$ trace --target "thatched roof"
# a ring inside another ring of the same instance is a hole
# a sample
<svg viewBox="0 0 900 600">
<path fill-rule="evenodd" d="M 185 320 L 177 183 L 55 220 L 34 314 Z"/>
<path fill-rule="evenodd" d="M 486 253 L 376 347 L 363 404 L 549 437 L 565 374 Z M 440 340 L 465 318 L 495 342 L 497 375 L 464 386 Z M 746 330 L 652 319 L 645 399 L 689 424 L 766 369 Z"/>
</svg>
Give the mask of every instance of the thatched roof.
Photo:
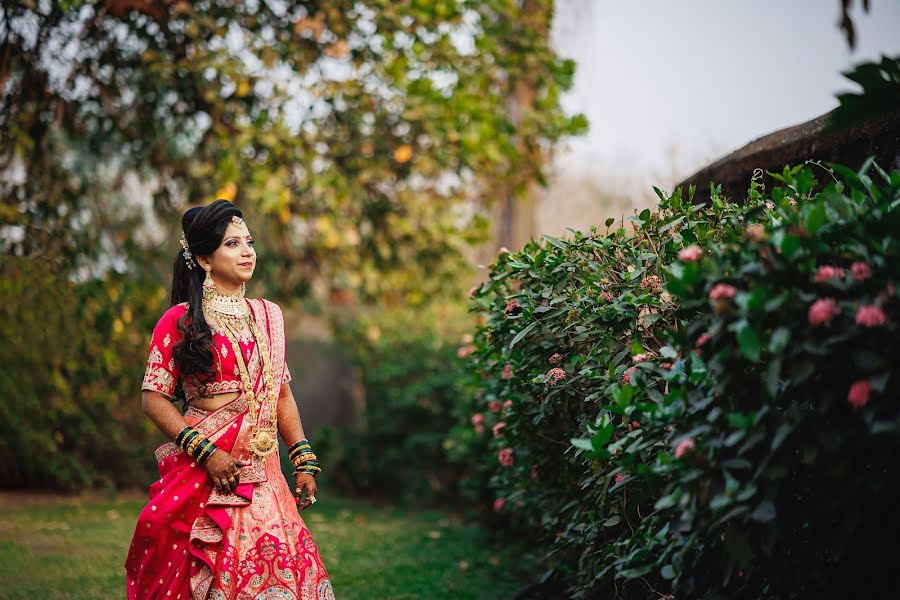
<svg viewBox="0 0 900 600">
<path fill-rule="evenodd" d="M 757 139 L 690 176 L 679 184 L 685 188 L 692 184 L 697 186 L 695 201 L 708 201 L 710 181 L 721 185 L 724 192 L 732 201 L 742 201 L 754 169 L 761 168 L 766 171 L 782 172 L 783 166 L 800 164 L 808 160 L 839 163 L 856 169 L 870 156 L 874 156 L 879 165 L 886 169 L 900 169 L 900 106 L 895 111 L 868 118 L 842 130 L 830 130 L 828 126 L 831 112 L 804 123 L 781 130 Z"/>
</svg>

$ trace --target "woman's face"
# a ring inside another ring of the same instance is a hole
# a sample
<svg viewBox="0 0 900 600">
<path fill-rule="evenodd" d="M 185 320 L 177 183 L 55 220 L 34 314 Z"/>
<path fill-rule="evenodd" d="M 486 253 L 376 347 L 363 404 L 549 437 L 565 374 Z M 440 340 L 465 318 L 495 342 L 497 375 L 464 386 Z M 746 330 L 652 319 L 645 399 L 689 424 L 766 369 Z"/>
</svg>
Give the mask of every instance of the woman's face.
<svg viewBox="0 0 900 600">
<path fill-rule="evenodd" d="M 223 287 L 228 290 L 248 281 L 252 276 L 256 263 L 256 255 L 253 245 L 253 240 L 246 224 L 239 225 L 229 222 L 220 246 L 207 258 L 206 262 L 211 268 L 211 274 L 218 287 Z"/>
</svg>

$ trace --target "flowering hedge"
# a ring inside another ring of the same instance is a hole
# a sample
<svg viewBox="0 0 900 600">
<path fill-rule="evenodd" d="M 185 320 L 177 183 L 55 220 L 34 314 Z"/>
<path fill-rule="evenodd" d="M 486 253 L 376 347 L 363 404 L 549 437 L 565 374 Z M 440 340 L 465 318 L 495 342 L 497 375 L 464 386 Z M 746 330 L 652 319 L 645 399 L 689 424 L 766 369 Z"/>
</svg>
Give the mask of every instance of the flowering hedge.
<svg viewBox="0 0 900 600">
<path fill-rule="evenodd" d="M 576 233 L 569 241 L 549 238 L 498 258 L 488 281 L 473 292 L 473 303 L 485 320 L 475 335 L 469 368 L 479 383 L 465 435 L 458 430 L 449 442 L 459 455 L 477 464 L 471 478 L 495 493 L 494 509 L 547 553 L 548 570 L 571 597 L 654 598 L 676 593 L 701 596 L 718 592 L 749 597 L 805 597 L 854 569 L 883 584 L 890 553 L 879 556 L 865 540 L 885 541 L 900 522 L 886 517 L 899 495 L 891 459 L 898 449 L 898 414 L 887 399 L 896 396 L 896 301 L 898 216 L 896 212 L 900 175 L 877 172 L 882 184 L 836 166 L 822 186 L 805 166 L 776 175 L 782 185 L 767 192 L 758 173 L 743 204 L 728 204 L 713 190 L 711 206 L 698 208 L 678 194 L 662 196 L 659 210 L 631 217 L 634 231 Z"/>
<path fill-rule="evenodd" d="M 670 334 L 672 345 L 682 357 L 667 377 L 671 390 L 681 398 L 677 426 L 666 440 L 678 460 L 657 459 L 651 478 L 666 482 L 655 511 L 619 549 L 629 551 L 621 568 L 643 569 L 673 577 L 673 587 L 696 596 L 717 592 L 734 597 L 864 597 L 900 588 L 891 567 L 900 521 L 895 509 L 900 493 L 896 456 L 900 455 L 898 302 L 895 285 L 900 279 L 900 171 L 889 175 L 874 166 L 857 174 L 837 166 L 819 187 L 808 169 L 786 169 L 770 199 L 772 206 L 760 223 L 730 231 L 723 243 L 708 247 L 697 261 L 672 264 L 669 287 L 680 303 L 679 315 L 688 325 Z"/>
<path fill-rule="evenodd" d="M 597 551 L 629 533 L 641 514 L 652 510 L 654 490 L 640 488 L 636 496 L 627 486 L 631 469 L 652 462 L 660 448 L 664 425 L 661 413 L 671 412 L 661 368 L 654 366 L 663 345 L 655 332 L 674 325 L 675 304 L 663 288 L 664 269 L 694 244 L 703 244 L 721 237 L 724 223 L 741 222 L 751 208 L 728 203 L 713 189 L 713 202 L 706 209 L 692 204 L 693 193 L 664 196 L 657 212 L 646 210 L 614 228 L 612 219 L 606 223 L 607 232 L 576 233 L 568 240 L 545 237 L 516 253 L 501 252 L 487 282 L 471 292 L 475 309 L 481 313 L 485 324 L 474 334 L 469 365 L 478 390 L 464 425 L 458 427 L 446 443 L 450 452 L 470 465 L 465 486 L 471 490 L 493 489 L 492 508 L 514 528 L 523 527 L 529 537 L 552 554 L 555 576 L 585 593 L 596 586 L 604 561 Z"/>
</svg>

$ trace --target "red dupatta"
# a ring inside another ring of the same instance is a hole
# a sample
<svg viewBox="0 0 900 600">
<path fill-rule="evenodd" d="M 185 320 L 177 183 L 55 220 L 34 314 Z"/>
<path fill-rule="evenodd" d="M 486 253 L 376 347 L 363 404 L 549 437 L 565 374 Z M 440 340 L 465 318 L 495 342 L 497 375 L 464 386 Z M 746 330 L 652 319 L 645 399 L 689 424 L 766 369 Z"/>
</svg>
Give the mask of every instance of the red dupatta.
<svg viewBox="0 0 900 600">
<path fill-rule="evenodd" d="M 126 562 L 127 600 L 204 600 L 214 580 L 220 542 L 232 524 L 233 510 L 252 503 L 254 486 L 266 480 L 266 461 L 278 461 L 277 452 L 261 459 L 248 450 L 254 423 L 269 427 L 270 412 L 265 401 L 265 381 L 259 354 L 259 344 L 255 344 L 247 365 L 253 389 L 259 399 L 257 415 L 249 415 L 245 393 L 211 413 L 191 407 L 185 412 L 185 420 L 213 441 L 219 449 L 246 463 L 240 470 L 240 483 L 233 494 L 221 494 L 214 488 L 206 471 L 171 441 L 156 449 L 160 478 L 150 486 L 150 500 L 140 513 Z M 277 305 L 262 299 L 247 299 L 261 335 L 266 338 L 274 382 L 282 382 L 285 366 L 285 341 L 283 317 Z"/>
</svg>

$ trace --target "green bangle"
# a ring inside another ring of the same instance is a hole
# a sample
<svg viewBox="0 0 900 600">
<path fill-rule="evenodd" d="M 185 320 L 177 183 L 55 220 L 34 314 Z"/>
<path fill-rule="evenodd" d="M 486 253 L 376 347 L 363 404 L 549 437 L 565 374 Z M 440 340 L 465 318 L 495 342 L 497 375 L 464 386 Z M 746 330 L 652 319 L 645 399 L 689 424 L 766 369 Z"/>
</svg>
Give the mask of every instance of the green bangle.
<svg viewBox="0 0 900 600">
<path fill-rule="evenodd" d="M 215 451 L 217 448 L 214 443 L 206 439 L 201 444 L 202 449 L 198 453 L 197 460 L 201 465 L 205 463 L 208 459 Z"/>
<path fill-rule="evenodd" d="M 196 431 L 194 427 L 187 426 L 181 430 L 177 435 L 175 440 L 176 445 L 183 447 L 184 437 L 192 431 Z"/>
<path fill-rule="evenodd" d="M 199 430 L 192 428 L 192 431 L 188 432 L 188 433 L 182 440 L 181 447 L 186 451 L 192 441 L 200 434 Z"/>
</svg>

